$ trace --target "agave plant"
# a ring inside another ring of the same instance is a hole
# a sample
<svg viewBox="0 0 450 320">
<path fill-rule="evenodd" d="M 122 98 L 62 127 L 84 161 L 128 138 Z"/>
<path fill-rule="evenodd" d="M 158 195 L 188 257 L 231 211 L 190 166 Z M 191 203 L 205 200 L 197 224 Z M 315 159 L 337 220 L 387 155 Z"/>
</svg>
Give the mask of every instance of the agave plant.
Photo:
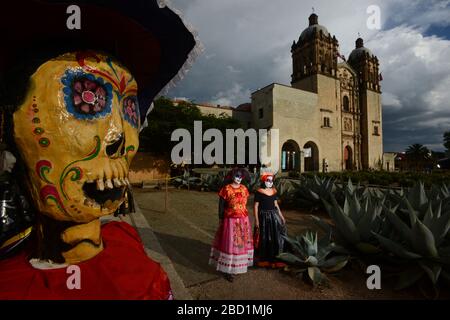
<svg viewBox="0 0 450 320">
<path fill-rule="evenodd" d="M 401 192 L 400 194 L 390 194 L 390 200 L 394 203 L 400 204 L 399 211 L 404 212 L 406 215 L 410 209 L 402 199 L 406 197 L 410 206 L 422 217 L 426 214 L 430 203 L 431 203 L 433 210 L 437 210 L 439 203 L 444 211 L 450 210 L 450 192 L 448 188 L 444 183 L 442 186 L 432 185 L 431 190 L 426 190 L 423 182 L 418 180 L 411 188 Z"/>
<path fill-rule="evenodd" d="M 288 252 L 281 253 L 278 257 L 281 260 L 289 264 L 293 268 L 293 272 L 298 275 L 307 275 L 314 285 L 322 284 L 327 282 L 327 278 L 323 273 L 330 273 L 339 271 L 348 263 L 349 256 L 335 253 L 336 245 L 331 242 L 330 235 L 322 237 L 318 241 L 317 232 L 307 231 L 304 235 L 298 236 L 295 238 L 285 237 L 286 241 L 291 245 L 292 253 Z"/>
<path fill-rule="evenodd" d="M 342 186 L 336 183 L 336 186 L 335 190 L 334 195 L 336 199 L 339 204 L 343 204 L 345 201 L 347 195 L 353 196 L 354 193 L 359 198 L 364 195 L 368 195 L 368 194 L 372 195 L 371 189 L 362 187 L 359 182 L 356 186 L 353 184 L 351 179 L 349 177 L 347 184 L 343 184 Z M 332 199 L 325 198 L 325 200 L 330 200 Z"/>
<path fill-rule="evenodd" d="M 330 195 L 334 193 L 336 189 L 334 179 L 330 178 L 320 178 L 316 175 L 312 178 L 307 178 L 300 180 L 300 183 L 295 187 L 294 194 L 296 201 L 297 206 L 301 208 L 307 208 L 313 211 L 317 210 L 323 207 L 321 199 L 329 199 Z"/>
<path fill-rule="evenodd" d="M 246 181 L 245 184 L 246 184 L 249 191 L 251 192 L 255 192 L 260 186 L 260 178 L 259 174 L 251 173 L 250 174 L 250 181 Z"/>
<path fill-rule="evenodd" d="M 405 195 L 407 202 L 398 201 L 400 204 L 404 203 L 404 204 L 408 203 L 410 206 L 401 206 L 400 210 L 406 213 L 412 208 L 420 215 L 424 215 L 428 207 L 429 199 L 425 190 L 424 183 L 420 181 L 413 185 L 413 187 L 406 192 Z"/>
<path fill-rule="evenodd" d="M 219 191 L 223 184 L 224 178 L 226 173 L 223 171 L 221 171 L 216 174 L 204 174 L 202 177 L 202 186 L 204 190 L 212 191 L 217 192 Z"/>
<path fill-rule="evenodd" d="M 373 231 L 384 235 L 389 232 L 389 226 L 384 223 L 385 219 L 382 215 L 383 206 L 385 198 L 380 199 L 374 198 L 369 194 L 359 196 L 358 193 L 347 191 L 345 195 L 345 199 L 343 207 L 337 202 L 334 195 L 330 195 L 330 202 L 322 198 L 322 200 L 327 211 L 334 223 L 330 224 L 325 222 L 318 217 L 312 216 L 313 220 L 323 229 L 327 232 L 333 234 L 337 243 L 356 255 L 360 253 L 367 254 L 380 253 Z"/>
<path fill-rule="evenodd" d="M 442 186 L 432 185 L 431 189 L 428 194 L 428 199 L 432 199 L 433 203 L 432 204 L 434 209 L 436 210 L 440 200 L 442 201 L 442 212 L 446 212 L 450 211 L 450 192 L 449 187 L 444 184 L 440 185 Z"/>
<path fill-rule="evenodd" d="M 278 192 L 278 196 L 279 202 L 283 203 L 283 206 L 289 206 L 294 204 L 295 200 L 295 194 L 294 190 L 299 187 L 300 183 L 298 181 L 290 179 L 277 178 L 274 182 L 274 186 Z"/>
<path fill-rule="evenodd" d="M 400 193 L 391 192 L 387 194 L 387 202 L 392 207 L 398 206 L 397 213 L 400 218 L 406 223 L 408 223 L 410 211 L 414 211 L 419 219 L 423 219 L 430 205 L 433 212 L 439 211 L 444 212 L 450 212 L 450 192 L 447 186 L 444 184 L 440 186 L 434 184 L 429 191 L 425 189 L 423 182 L 419 181 L 413 185 L 413 187 L 404 191 L 402 189 Z"/>
<path fill-rule="evenodd" d="M 447 237 L 450 229 L 450 211 L 446 212 L 442 211 L 442 200 L 438 200 L 438 205 L 435 211 L 430 201 L 428 207 L 423 217 L 414 208 L 409 199 L 404 197 L 404 207 L 408 208 L 407 212 L 409 218 L 407 222 L 403 221 L 396 212 L 397 207 L 391 208 L 385 208 L 385 213 L 389 222 L 393 227 L 393 232 L 387 236 L 374 232 L 374 236 L 378 239 L 382 247 L 392 255 L 398 258 L 402 261 L 408 263 L 408 268 L 401 273 L 397 287 L 399 289 L 408 287 L 427 276 L 435 288 L 438 282 L 441 278 L 450 282 L 450 242 Z"/>
</svg>

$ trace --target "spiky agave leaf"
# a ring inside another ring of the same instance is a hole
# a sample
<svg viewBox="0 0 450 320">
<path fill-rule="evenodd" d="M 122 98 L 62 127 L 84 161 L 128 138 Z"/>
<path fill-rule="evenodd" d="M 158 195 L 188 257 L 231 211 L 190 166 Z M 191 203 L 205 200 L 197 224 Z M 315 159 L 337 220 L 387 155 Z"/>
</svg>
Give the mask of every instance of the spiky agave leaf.
<svg viewBox="0 0 450 320">
<path fill-rule="evenodd" d="M 283 236 L 283 237 L 291 246 L 294 252 L 295 253 L 300 256 L 303 261 L 307 259 L 308 255 L 301 242 L 301 238 L 300 240 L 299 237 L 296 239 L 294 239 L 288 236 Z"/>
<path fill-rule="evenodd" d="M 434 286 L 436 285 L 438 281 L 441 274 L 442 269 L 442 265 L 438 264 L 439 263 L 427 262 L 419 262 L 419 266 L 423 269 L 431 281 Z"/>
<path fill-rule="evenodd" d="M 373 233 L 374 235 L 378 240 L 382 246 L 383 247 L 397 256 L 401 258 L 408 259 L 418 259 L 422 257 L 422 256 L 416 253 L 410 251 L 406 249 L 401 245 L 395 242 L 390 239 L 375 233 Z"/>
<path fill-rule="evenodd" d="M 409 190 L 407 197 L 407 198 L 409 202 L 416 211 L 421 212 L 425 209 L 426 211 L 426 207 L 428 202 L 428 197 L 427 197 L 425 189 L 424 184 L 422 181 L 418 181 L 420 182 L 415 183 L 413 187 Z"/>
<path fill-rule="evenodd" d="M 353 221 L 344 213 L 342 209 L 336 201 L 333 195 L 331 197 L 333 206 L 325 200 L 322 199 L 327 210 L 327 211 L 336 224 L 336 226 L 340 231 L 341 235 L 350 243 L 357 243 L 360 241 L 359 234 Z"/>
<path fill-rule="evenodd" d="M 438 257 L 438 250 L 437 250 L 434 237 L 431 231 L 418 219 L 412 229 L 412 244 L 415 251 L 425 257 L 434 257 L 434 258 Z"/>
<path fill-rule="evenodd" d="M 374 229 L 374 222 L 376 217 L 380 214 L 381 210 L 380 206 L 373 205 L 369 197 L 367 203 L 364 209 L 361 213 L 361 217 L 357 224 L 357 229 L 360 235 L 361 241 L 369 242 L 373 238 L 372 231 L 379 231 Z"/>
<path fill-rule="evenodd" d="M 328 259 L 324 260 L 321 266 L 325 272 L 329 273 L 333 273 L 338 271 L 345 267 L 347 265 L 349 258 L 348 256 L 335 256 Z"/>
<path fill-rule="evenodd" d="M 313 256 L 317 255 L 318 251 L 317 234 L 310 231 L 308 231 L 303 237 L 302 235 L 302 239 L 304 243 L 305 252 L 306 251 L 308 256 Z"/>
<path fill-rule="evenodd" d="M 408 225 L 401 220 L 392 208 L 390 208 L 384 207 L 385 211 L 384 211 L 386 216 L 388 220 L 392 225 L 399 233 L 404 241 L 409 244 L 412 244 L 412 232 Z"/>
<path fill-rule="evenodd" d="M 306 264 L 306 261 L 301 259 L 295 255 L 293 254 L 284 252 L 278 255 L 277 258 L 287 263 L 292 265 L 303 266 Z"/>
<path fill-rule="evenodd" d="M 308 275 L 312 282 L 314 286 L 322 284 L 327 281 L 326 277 L 322 274 L 319 268 L 315 267 L 309 267 L 307 271 L 308 271 Z"/>
<path fill-rule="evenodd" d="M 321 228 L 326 234 L 331 234 L 333 233 L 332 226 L 324 221 L 318 217 L 313 215 L 310 215 L 310 216 L 315 224 Z"/>
<path fill-rule="evenodd" d="M 417 266 L 413 266 L 401 272 L 398 279 L 394 289 L 397 290 L 402 290 L 412 286 L 416 283 L 425 275 L 425 271 Z"/>
<path fill-rule="evenodd" d="M 356 248 L 357 248 L 359 252 L 366 254 L 377 254 L 383 251 L 378 247 L 370 243 L 366 242 L 361 242 L 357 244 L 356 243 Z"/>
<path fill-rule="evenodd" d="M 450 210 L 448 210 L 445 214 L 441 215 L 441 205 L 439 205 L 434 216 L 434 220 L 432 224 L 430 229 L 434 235 L 435 239 L 437 245 L 441 245 L 445 240 L 450 230 Z"/>
</svg>

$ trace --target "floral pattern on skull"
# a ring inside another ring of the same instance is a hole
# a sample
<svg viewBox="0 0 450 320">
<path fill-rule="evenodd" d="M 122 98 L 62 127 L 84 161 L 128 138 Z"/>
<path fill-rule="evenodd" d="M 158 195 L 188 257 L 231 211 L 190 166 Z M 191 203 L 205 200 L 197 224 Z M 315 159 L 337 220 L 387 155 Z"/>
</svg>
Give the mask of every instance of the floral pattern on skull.
<svg viewBox="0 0 450 320">
<path fill-rule="evenodd" d="M 63 90 L 65 96 L 64 100 L 68 111 L 77 118 L 84 119 L 91 119 L 105 116 L 111 112 L 112 92 L 112 85 L 109 83 L 105 83 L 104 79 L 81 71 L 67 70 L 62 80 L 62 82 L 65 86 Z"/>
</svg>

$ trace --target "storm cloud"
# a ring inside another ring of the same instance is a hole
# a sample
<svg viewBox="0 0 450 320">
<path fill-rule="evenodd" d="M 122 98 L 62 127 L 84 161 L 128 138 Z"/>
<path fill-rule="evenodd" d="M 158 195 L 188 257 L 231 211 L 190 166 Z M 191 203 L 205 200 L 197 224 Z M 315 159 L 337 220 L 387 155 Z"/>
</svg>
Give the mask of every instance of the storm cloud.
<svg viewBox="0 0 450 320">
<path fill-rule="evenodd" d="M 290 47 L 308 25 L 308 17 L 314 10 L 319 17 L 319 23 L 325 26 L 339 41 L 341 54 L 347 57 L 354 47 L 359 33 L 365 41 L 365 45 L 380 59 L 380 69 L 382 73 L 384 151 L 402 151 L 410 144 L 421 143 L 436 151 L 443 151 L 442 134 L 450 128 L 450 1 L 417 1 L 399 0 L 373 1 L 354 1 L 344 0 L 337 2 L 326 1 L 272 0 L 171 0 L 168 5 L 181 11 L 185 21 L 195 29 L 204 49 L 184 79 L 166 94 L 173 98 L 185 98 L 198 102 L 235 106 L 250 101 L 250 93 L 273 82 L 289 84 L 292 67 Z M 370 14 L 366 10 L 372 4 L 381 8 L 381 30 L 371 30 L 366 26 Z"/>
</svg>

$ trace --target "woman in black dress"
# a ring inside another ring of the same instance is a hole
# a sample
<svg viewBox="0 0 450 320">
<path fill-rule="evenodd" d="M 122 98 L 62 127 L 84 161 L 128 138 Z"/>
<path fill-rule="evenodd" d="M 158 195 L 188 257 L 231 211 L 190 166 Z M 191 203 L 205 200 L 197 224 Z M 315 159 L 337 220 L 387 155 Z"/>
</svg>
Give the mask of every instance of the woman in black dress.
<svg viewBox="0 0 450 320">
<path fill-rule="evenodd" d="M 255 242 L 255 256 L 257 259 L 257 266 L 277 268 L 285 266 L 285 264 L 277 260 L 276 256 L 283 252 L 284 244 L 284 237 L 286 234 L 285 219 L 277 203 L 277 190 L 273 187 L 274 175 L 271 173 L 265 173 L 261 175 L 262 186 L 255 192 L 254 204 L 255 226 L 256 241 Z"/>
</svg>

